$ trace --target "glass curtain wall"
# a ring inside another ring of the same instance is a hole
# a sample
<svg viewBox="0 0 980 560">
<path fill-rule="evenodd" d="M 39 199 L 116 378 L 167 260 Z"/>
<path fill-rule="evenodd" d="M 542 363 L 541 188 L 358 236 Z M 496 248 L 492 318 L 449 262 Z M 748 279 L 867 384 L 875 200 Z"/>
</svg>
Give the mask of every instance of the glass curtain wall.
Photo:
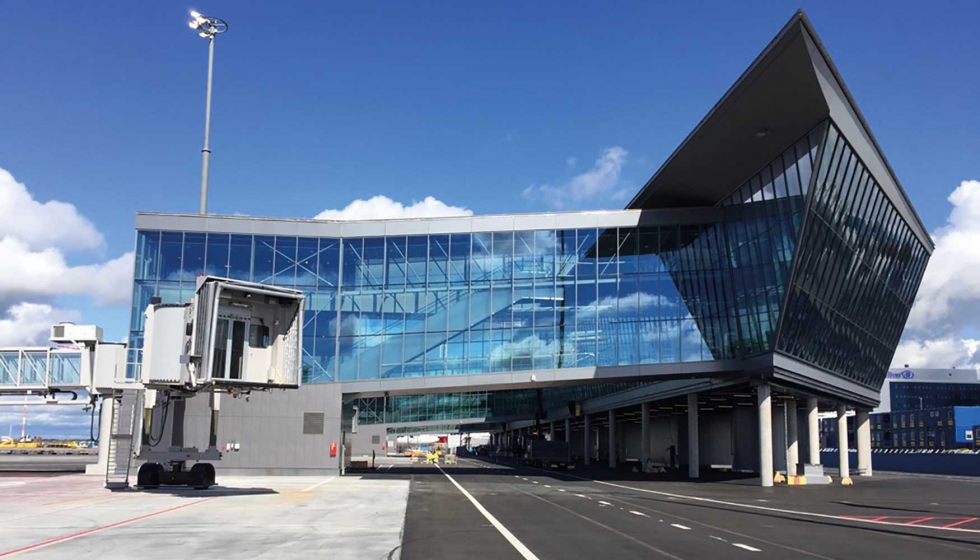
<svg viewBox="0 0 980 560">
<path fill-rule="evenodd" d="M 166 303 L 186 302 L 194 293 L 196 278 L 204 273 L 301 289 L 307 295 L 304 340 L 303 378 L 305 382 L 371 379 L 709 360 L 726 355 L 706 342 L 702 332 L 703 319 L 695 316 L 673 278 L 697 277 L 704 272 L 701 262 L 679 257 L 683 236 L 711 229 L 709 225 L 530 231 L 343 239 L 139 231 L 132 314 L 130 372 L 134 376 L 142 344 L 143 312 L 155 294 Z M 722 263 L 721 245 L 714 242 L 711 262 Z M 715 314 L 727 306 L 705 306 Z M 701 294 L 703 301 L 718 296 Z"/>
<path fill-rule="evenodd" d="M 817 172 L 798 258 L 797 270 L 788 302 L 786 322 L 778 342 L 779 350 L 876 390 L 881 386 L 900 337 L 928 260 L 927 252 L 838 129 L 831 125 L 828 130 Z"/>
<path fill-rule="evenodd" d="M 743 356 L 772 351 L 780 312 L 785 296 L 815 159 L 827 123 L 823 122 L 763 168 L 720 203 L 724 212 L 724 221 L 701 232 L 688 231 L 687 236 L 694 239 L 679 257 L 688 261 L 703 263 L 704 273 L 699 275 L 684 274 L 678 282 L 700 311 L 695 315 L 706 319 L 702 328 L 715 351 L 727 357 L 739 353 L 734 347 L 741 336 Z M 717 304 L 725 304 L 728 310 L 717 308 Z"/>
</svg>

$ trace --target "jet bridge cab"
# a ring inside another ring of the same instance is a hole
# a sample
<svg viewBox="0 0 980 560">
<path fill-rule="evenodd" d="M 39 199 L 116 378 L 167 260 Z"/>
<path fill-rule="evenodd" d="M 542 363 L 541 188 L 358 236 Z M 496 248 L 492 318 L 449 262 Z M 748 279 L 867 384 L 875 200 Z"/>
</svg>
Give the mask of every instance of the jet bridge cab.
<svg viewBox="0 0 980 560">
<path fill-rule="evenodd" d="M 217 428 L 221 394 L 240 396 L 254 390 L 295 389 L 299 387 L 302 358 L 301 340 L 305 297 L 301 291 L 215 277 L 198 277 L 194 299 L 185 304 L 165 304 L 153 300 L 146 311 L 144 343 L 139 377 L 143 388 L 143 418 L 138 457 L 146 462 L 139 468 L 137 485 L 146 488 L 167 484 L 184 484 L 205 489 L 214 483 L 215 470 L 207 461 L 220 460 L 221 454 L 217 447 Z M 184 446 L 183 419 L 187 401 L 200 393 L 207 393 L 211 410 L 211 425 L 208 449 L 204 451 Z M 162 444 L 168 416 L 172 419 L 169 447 Z M 188 470 L 184 467 L 189 460 L 197 462 Z"/>
<path fill-rule="evenodd" d="M 151 303 L 146 312 L 145 335 L 140 380 L 146 388 L 181 388 L 198 391 L 206 387 L 235 392 L 253 389 L 296 388 L 300 385 L 301 344 L 304 298 L 301 291 L 213 277 L 199 277 L 195 298 L 187 304 Z"/>
</svg>

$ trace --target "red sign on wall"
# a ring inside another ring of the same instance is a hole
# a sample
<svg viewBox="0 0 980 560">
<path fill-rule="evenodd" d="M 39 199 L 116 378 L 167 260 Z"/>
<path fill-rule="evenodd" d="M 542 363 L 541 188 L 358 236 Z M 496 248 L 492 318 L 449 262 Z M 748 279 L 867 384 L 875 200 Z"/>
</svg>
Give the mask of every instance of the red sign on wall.
<svg viewBox="0 0 980 560">
<path fill-rule="evenodd" d="M 329 452 L 331 457 L 336 457 L 337 455 L 337 442 L 331 442 L 330 445 Z"/>
</svg>

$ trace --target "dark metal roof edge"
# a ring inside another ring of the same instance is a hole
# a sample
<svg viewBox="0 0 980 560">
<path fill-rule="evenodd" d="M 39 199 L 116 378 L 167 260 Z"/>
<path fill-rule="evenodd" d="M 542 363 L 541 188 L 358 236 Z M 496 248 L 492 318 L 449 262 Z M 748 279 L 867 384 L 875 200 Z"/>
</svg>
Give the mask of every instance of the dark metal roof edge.
<svg viewBox="0 0 980 560">
<path fill-rule="evenodd" d="M 773 51 L 778 43 L 788 35 L 795 25 L 805 21 L 805 15 L 801 8 L 797 11 L 746 69 L 704 116 L 692 130 L 664 161 L 654 174 L 628 203 L 625 209 L 635 209 L 634 206 L 652 194 L 646 192 L 648 188 L 672 161 L 676 155 L 682 151 L 692 138 L 696 135 L 703 125 L 709 121 L 734 92 L 747 78 Z"/>
</svg>

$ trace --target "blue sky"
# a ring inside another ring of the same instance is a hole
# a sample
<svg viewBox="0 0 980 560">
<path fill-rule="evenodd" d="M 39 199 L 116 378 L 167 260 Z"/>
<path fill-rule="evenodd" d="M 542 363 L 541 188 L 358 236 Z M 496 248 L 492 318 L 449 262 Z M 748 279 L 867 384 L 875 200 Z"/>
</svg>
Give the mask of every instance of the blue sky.
<svg viewBox="0 0 980 560">
<path fill-rule="evenodd" d="M 128 297 L 85 297 L 80 286 L 109 286 L 106 264 L 132 250 L 135 211 L 196 212 L 203 124 L 206 43 L 186 26 L 188 9 L 220 16 L 231 24 L 216 46 L 210 211 L 307 218 L 377 194 L 408 204 L 428 197 L 481 214 L 548 210 L 545 200 L 523 194 L 532 184 L 564 188 L 589 171 L 599 172 L 608 189 L 572 202 L 567 208 L 623 207 L 622 195 L 638 189 L 780 29 L 797 6 L 783 2 L 564 3 L 486 2 L 289 3 L 285 8 L 258 2 L 149 3 L 107 2 L 96 4 L 65 2 L 0 4 L 0 165 L 39 202 L 61 201 L 74 205 L 76 214 L 62 220 L 43 213 L 19 217 L 57 225 L 90 223 L 101 237 L 101 243 L 27 242 L 33 251 L 58 250 L 68 267 L 90 264 L 101 268 L 76 272 L 77 281 L 54 282 L 42 290 L 0 290 L 0 316 L 14 332 L 22 332 L 11 309 L 23 300 L 50 306 L 63 316 L 104 325 L 110 338 L 121 339 L 128 326 Z M 929 231 L 945 226 L 954 206 L 947 198 L 963 181 L 980 180 L 978 134 L 980 77 L 975 38 L 980 2 L 968 1 L 854 6 L 854 2 L 802 2 Z M 962 358 L 962 341 L 980 338 L 977 327 L 966 318 L 950 322 L 925 318 L 916 348 L 926 351 L 931 325 L 938 325 Z M 980 215 L 980 183 L 961 192 L 961 230 L 979 236 L 970 226 Z M 938 291 L 968 274 L 958 269 L 934 280 Z M 959 248 L 973 246 L 955 237 L 944 260 L 958 261 Z M 980 303 L 980 287 L 962 296 Z"/>
</svg>

